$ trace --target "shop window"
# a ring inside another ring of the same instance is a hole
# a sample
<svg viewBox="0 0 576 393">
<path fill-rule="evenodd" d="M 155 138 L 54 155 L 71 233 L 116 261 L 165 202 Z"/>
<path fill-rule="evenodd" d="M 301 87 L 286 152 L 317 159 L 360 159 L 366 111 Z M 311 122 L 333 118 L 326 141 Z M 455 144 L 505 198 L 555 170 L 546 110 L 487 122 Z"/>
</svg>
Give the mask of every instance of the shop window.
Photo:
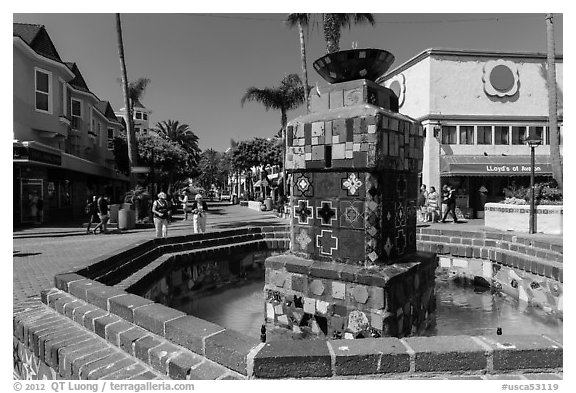
<svg viewBox="0 0 576 393">
<path fill-rule="evenodd" d="M 523 126 L 513 126 L 512 129 L 512 144 L 515 145 L 522 145 L 526 143 L 524 141 L 526 136 L 527 127 Z"/>
<path fill-rule="evenodd" d="M 467 144 L 469 145 L 474 144 L 474 127 L 472 126 L 460 126 L 460 144 Z"/>
<path fill-rule="evenodd" d="M 495 130 L 494 128 L 495 134 L 495 141 L 494 141 L 496 145 L 508 145 L 509 143 L 509 127 L 507 126 L 495 126 Z"/>
<path fill-rule="evenodd" d="M 478 126 L 477 129 L 477 144 L 482 145 L 491 145 L 492 143 L 492 126 Z"/>
<path fill-rule="evenodd" d="M 35 71 L 35 107 L 37 111 L 52 113 L 52 102 L 51 98 L 52 92 L 52 75 L 50 72 L 36 68 Z"/>
<path fill-rule="evenodd" d="M 442 130 L 441 131 L 442 135 L 441 140 L 442 144 L 456 144 L 456 126 L 442 126 Z"/>
<path fill-rule="evenodd" d="M 531 130 L 535 130 L 536 135 L 542 142 L 542 144 L 548 144 L 546 141 L 546 139 L 544 133 L 544 127 L 540 126 L 531 126 L 530 128 L 530 132 Z"/>
</svg>

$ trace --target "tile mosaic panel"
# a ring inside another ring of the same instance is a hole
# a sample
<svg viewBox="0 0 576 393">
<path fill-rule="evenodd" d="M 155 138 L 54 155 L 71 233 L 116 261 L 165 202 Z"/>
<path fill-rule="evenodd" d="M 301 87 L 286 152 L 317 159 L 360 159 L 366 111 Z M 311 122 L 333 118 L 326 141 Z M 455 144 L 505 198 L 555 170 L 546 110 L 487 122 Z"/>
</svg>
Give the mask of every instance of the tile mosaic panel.
<svg viewBox="0 0 576 393">
<path fill-rule="evenodd" d="M 340 209 L 340 228 L 364 229 L 364 201 L 359 201 L 341 200 L 339 205 Z"/>
<path fill-rule="evenodd" d="M 321 200 L 316 202 L 316 224 L 322 226 L 338 227 L 338 208 L 336 207 L 337 203 L 335 201 L 333 207 L 333 201 L 329 200 Z"/>
<path fill-rule="evenodd" d="M 299 199 L 293 198 L 293 223 L 296 224 L 313 225 L 314 213 L 313 205 L 308 200 L 304 199 Z"/>
<path fill-rule="evenodd" d="M 296 197 L 314 197 L 314 188 L 313 181 L 314 173 L 295 173 L 293 177 L 293 195 Z"/>
</svg>

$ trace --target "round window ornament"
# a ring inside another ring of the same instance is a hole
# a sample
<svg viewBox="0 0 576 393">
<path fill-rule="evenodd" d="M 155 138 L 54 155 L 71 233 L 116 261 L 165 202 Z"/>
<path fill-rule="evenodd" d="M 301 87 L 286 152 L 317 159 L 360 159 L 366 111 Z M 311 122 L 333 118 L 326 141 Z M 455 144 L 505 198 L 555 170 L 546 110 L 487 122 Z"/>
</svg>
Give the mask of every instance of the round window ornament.
<svg viewBox="0 0 576 393">
<path fill-rule="evenodd" d="M 387 87 L 395 93 L 398 98 L 398 104 L 400 108 L 405 100 L 405 92 L 406 88 L 405 83 L 405 77 L 403 74 L 399 74 L 392 78 L 389 83 Z"/>
<path fill-rule="evenodd" d="M 487 95 L 500 97 L 513 96 L 518 92 L 519 84 L 519 79 L 517 65 L 510 61 L 500 59 L 498 60 L 493 60 L 486 63 L 483 70 L 483 78 L 484 90 Z"/>
</svg>

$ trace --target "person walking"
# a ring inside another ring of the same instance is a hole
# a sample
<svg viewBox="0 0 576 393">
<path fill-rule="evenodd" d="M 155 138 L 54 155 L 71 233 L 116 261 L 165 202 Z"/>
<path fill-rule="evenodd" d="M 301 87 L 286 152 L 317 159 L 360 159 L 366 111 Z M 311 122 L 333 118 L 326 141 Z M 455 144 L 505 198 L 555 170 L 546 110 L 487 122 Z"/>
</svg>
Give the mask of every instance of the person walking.
<svg viewBox="0 0 576 393">
<path fill-rule="evenodd" d="M 434 186 L 430 186 L 430 191 L 427 196 L 426 204 L 426 208 L 427 212 L 425 218 L 426 222 L 437 222 L 439 218 L 439 214 L 438 209 L 439 205 L 438 203 L 439 195 Z"/>
<path fill-rule="evenodd" d="M 451 212 L 454 222 L 454 223 L 458 223 L 458 222 L 455 210 L 456 208 L 456 202 L 455 191 L 453 187 L 447 186 L 447 192 L 445 195 L 445 199 L 442 201 L 447 205 L 447 209 L 442 218 L 442 223 L 445 223 L 449 212 Z"/>
<path fill-rule="evenodd" d="M 97 200 L 96 194 L 89 199 L 87 201 L 85 209 L 85 213 L 89 216 L 89 220 L 86 231 L 86 235 L 87 234 L 91 233 L 90 228 L 93 223 L 99 223 L 100 219 L 98 215 Z"/>
<path fill-rule="evenodd" d="M 206 230 L 206 216 L 208 207 L 201 194 L 197 194 L 195 197 L 195 201 L 192 206 L 191 211 L 193 215 L 193 221 L 194 233 L 204 233 Z"/>
<path fill-rule="evenodd" d="M 170 205 L 164 192 L 160 192 L 158 195 L 158 199 L 153 203 L 152 208 L 152 212 L 154 216 L 154 222 L 156 234 L 156 238 L 167 237 L 168 229 L 168 220 L 170 216 Z"/>
<path fill-rule="evenodd" d="M 420 223 L 425 221 L 426 213 L 426 202 L 428 193 L 426 187 L 426 185 L 422 184 L 420 188 L 419 194 L 417 199 L 418 215 L 417 219 Z"/>
<path fill-rule="evenodd" d="M 100 229 L 100 233 L 108 233 L 107 225 L 109 218 L 108 212 L 109 212 L 108 206 L 108 202 L 103 192 L 97 200 L 97 213 L 100 220 L 100 224 L 99 222 L 94 229 L 93 233 L 96 234 L 96 230 Z"/>
<path fill-rule="evenodd" d="M 180 201 L 184 214 L 185 218 L 183 219 L 188 220 L 189 207 L 188 204 L 189 199 L 188 192 L 185 190 L 181 192 Z"/>
</svg>

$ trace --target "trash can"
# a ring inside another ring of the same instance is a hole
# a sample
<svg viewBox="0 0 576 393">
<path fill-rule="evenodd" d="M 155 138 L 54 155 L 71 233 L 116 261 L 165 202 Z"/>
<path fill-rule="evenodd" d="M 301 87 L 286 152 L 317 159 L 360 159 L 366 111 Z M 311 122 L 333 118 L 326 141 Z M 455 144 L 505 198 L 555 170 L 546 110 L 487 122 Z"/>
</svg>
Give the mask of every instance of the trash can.
<svg viewBox="0 0 576 393">
<path fill-rule="evenodd" d="M 269 198 L 266 198 L 264 202 L 266 209 L 266 211 L 271 211 L 273 205 L 272 198 L 268 197 Z"/>
<path fill-rule="evenodd" d="M 135 213 L 133 210 L 124 208 L 119 210 L 118 215 L 118 228 L 122 230 L 127 229 L 133 229 L 135 226 Z"/>
<path fill-rule="evenodd" d="M 109 222 L 112 223 L 118 223 L 118 216 L 121 205 L 119 204 L 113 204 L 109 205 Z"/>
</svg>

